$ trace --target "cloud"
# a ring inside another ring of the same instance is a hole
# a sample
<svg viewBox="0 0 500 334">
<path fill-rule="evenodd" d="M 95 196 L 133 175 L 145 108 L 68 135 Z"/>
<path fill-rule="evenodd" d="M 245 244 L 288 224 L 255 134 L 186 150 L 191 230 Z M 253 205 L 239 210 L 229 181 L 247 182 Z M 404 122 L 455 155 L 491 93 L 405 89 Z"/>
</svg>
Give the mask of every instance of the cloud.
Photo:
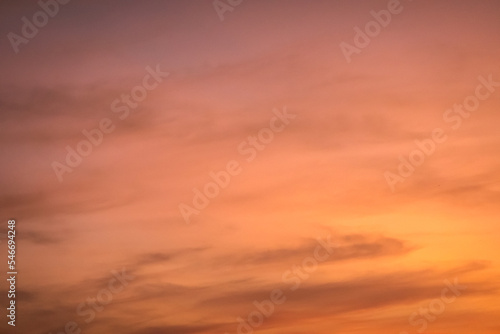
<svg viewBox="0 0 500 334">
<path fill-rule="evenodd" d="M 214 325 L 187 325 L 171 326 L 151 327 L 143 329 L 138 330 L 130 333 L 131 334 L 185 334 L 202 333 L 216 329 L 220 328 L 220 326 L 216 324 Z"/>
<path fill-rule="evenodd" d="M 20 234 L 18 239 L 24 240 L 35 243 L 35 244 L 44 245 L 48 245 L 60 243 L 65 239 L 62 238 L 54 237 L 54 234 L 46 233 L 47 232 L 33 231 L 24 231 Z"/>
<path fill-rule="evenodd" d="M 261 287 L 240 291 L 233 291 L 229 294 L 203 301 L 201 306 L 231 313 L 235 318 L 239 316 L 244 317 L 252 311 L 254 301 L 260 302 L 269 298 L 269 292 L 276 288 L 281 288 L 287 298 L 284 304 L 276 306 L 276 313 L 267 321 L 261 329 L 280 328 L 286 325 L 301 324 L 314 320 L 332 321 L 336 319 L 342 323 L 348 315 L 362 321 L 368 313 L 376 309 L 383 309 L 405 307 L 434 299 L 441 297 L 441 291 L 445 286 L 443 278 L 453 280 L 455 274 L 462 273 L 459 277 L 459 284 L 468 286 L 461 299 L 485 297 L 498 293 L 499 288 L 497 284 L 485 281 L 467 282 L 463 276 L 484 269 L 484 265 L 479 267 L 472 265 L 444 272 L 440 270 L 431 269 L 416 271 L 397 271 L 392 273 L 355 277 L 349 280 L 321 284 L 309 283 L 300 286 L 296 291 L 291 291 L 287 285 Z M 461 319 L 458 315 L 447 315 L 455 319 Z"/>
<path fill-rule="evenodd" d="M 333 239 L 338 239 L 337 244 L 339 246 L 334 248 L 334 252 L 327 262 L 333 262 L 351 260 L 403 255 L 414 249 L 405 242 L 397 239 L 385 237 L 377 237 L 368 235 L 354 234 L 335 237 Z M 313 239 L 305 242 L 301 246 L 294 248 L 280 248 L 263 251 L 248 251 L 244 250 L 238 251 L 231 255 L 218 257 L 214 261 L 213 265 L 251 266 L 272 265 L 278 263 L 292 263 L 312 255 L 319 242 Z"/>
</svg>

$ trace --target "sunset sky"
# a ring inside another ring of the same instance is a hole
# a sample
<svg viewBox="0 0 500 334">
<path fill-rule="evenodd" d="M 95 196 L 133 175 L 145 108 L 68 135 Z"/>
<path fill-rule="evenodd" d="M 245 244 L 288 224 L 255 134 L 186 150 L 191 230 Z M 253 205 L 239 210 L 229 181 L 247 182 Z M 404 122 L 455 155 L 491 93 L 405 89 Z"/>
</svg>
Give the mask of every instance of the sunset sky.
<svg viewBox="0 0 500 334">
<path fill-rule="evenodd" d="M 5 1 L 0 4 L 0 171 L 0 269 L 7 278 L 7 220 L 16 219 L 17 309 L 15 329 L 2 312 L 1 333 L 44 334 L 254 334 L 333 334 L 477 334 L 500 333 L 500 3 L 496 0 L 472 1 L 458 0 L 364 0 L 272 0 L 70 1 L 42 0 L 52 14 L 35 14 L 44 10 L 37 1 Z M 8 305 L 6 280 L 2 278 L 0 300 L 4 312 Z M 268 317 L 256 305 L 273 305 Z M 34 18 L 48 21 L 36 28 Z"/>
</svg>

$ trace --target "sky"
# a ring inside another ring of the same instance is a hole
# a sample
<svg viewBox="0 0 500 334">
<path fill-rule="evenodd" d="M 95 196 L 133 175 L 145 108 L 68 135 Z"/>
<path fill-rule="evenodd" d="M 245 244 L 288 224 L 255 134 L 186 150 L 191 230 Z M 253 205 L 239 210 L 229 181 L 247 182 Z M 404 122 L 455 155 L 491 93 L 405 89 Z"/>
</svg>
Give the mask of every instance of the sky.
<svg viewBox="0 0 500 334">
<path fill-rule="evenodd" d="M 388 334 L 499 333 L 500 225 L 500 136 L 497 126 L 500 122 L 499 1 L 350 0 L 274 0 L 66 1 L 45 0 L 0 3 L 0 204 L 2 217 L 0 227 L 1 270 L 7 279 L 8 219 L 16 220 L 16 327 L 2 313 L 1 333 L 68 334 L 117 332 L 127 334 L 292 334 L 309 333 Z M 2 279 L 0 301 L 4 310 L 9 304 L 7 280 Z"/>
</svg>

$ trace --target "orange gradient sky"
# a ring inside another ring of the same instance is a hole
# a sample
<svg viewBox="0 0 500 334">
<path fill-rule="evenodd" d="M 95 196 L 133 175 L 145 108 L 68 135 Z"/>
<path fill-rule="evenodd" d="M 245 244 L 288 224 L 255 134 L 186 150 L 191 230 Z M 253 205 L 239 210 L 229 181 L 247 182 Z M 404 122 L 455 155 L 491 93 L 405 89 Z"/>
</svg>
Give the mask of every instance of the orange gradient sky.
<svg viewBox="0 0 500 334">
<path fill-rule="evenodd" d="M 482 77 L 500 83 L 500 3 L 496 1 L 401 1 L 402 11 L 347 63 L 339 44 L 354 44 L 355 29 L 373 20 L 371 12 L 387 9 L 388 1 L 255 1 L 245 0 L 219 18 L 211 0 L 178 1 L 72 1 L 59 7 L 59 12 L 15 53 L 7 35 L 10 31 L 20 35 L 23 15 L 30 18 L 41 8 L 35 1 L 0 3 L 2 42 L 0 56 L 0 149 L 2 156 L 0 181 L 2 272 L 7 273 L 6 244 L 7 219 L 17 219 L 18 288 L 16 329 L 1 321 L 1 333 L 71 333 L 64 327 L 73 321 L 82 334 L 241 333 L 239 318 L 244 319 L 277 288 L 287 297 L 264 322 L 250 331 L 266 334 L 333 333 L 374 334 L 426 333 L 487 334 L 500 333 L 499 282 L 500 226 L 500 84 L 455 128 L 444 116 L 448 109 L 474 95 Z M 212 179 L 209 173 L 222 171 L 234 159 L 242 170 L 186 224 L 178 205 L 193 205 L 194 189 L 202 190 Z M 414 172 L 391 190 L 384 173 L 396 173 L 401 159 L 417 148 L 414 140 L 427 141 L 437 127 L 447 136 Z M 109 119 L 114 127 L 79 165 L 58 179 L 52 163 L 66 164 L 67 146 L 74 148 L 85 138 L 81 131 L 98 128 L 102 119 Z M 110 105 L 142 83 L 149 66 L 168 73 L 124 119 Z M 238 146 L 268 126 L 276 113 L 285 111 L 294 116 L 250 162 Z M 97 296 L 123 267 L 134 278 L 90 319 L 76 308 Z M 295 291 L 287 273 L 314 255 L 318 242 L 331 236 L 335 250 L 303 279 Z M 438 315 L 411 316 L 442 296 L 442 290 L 456 279 L 467 288 Z M 2 280 L 0 301 L 7 306 L 7 284 Z"/>
</svg>

